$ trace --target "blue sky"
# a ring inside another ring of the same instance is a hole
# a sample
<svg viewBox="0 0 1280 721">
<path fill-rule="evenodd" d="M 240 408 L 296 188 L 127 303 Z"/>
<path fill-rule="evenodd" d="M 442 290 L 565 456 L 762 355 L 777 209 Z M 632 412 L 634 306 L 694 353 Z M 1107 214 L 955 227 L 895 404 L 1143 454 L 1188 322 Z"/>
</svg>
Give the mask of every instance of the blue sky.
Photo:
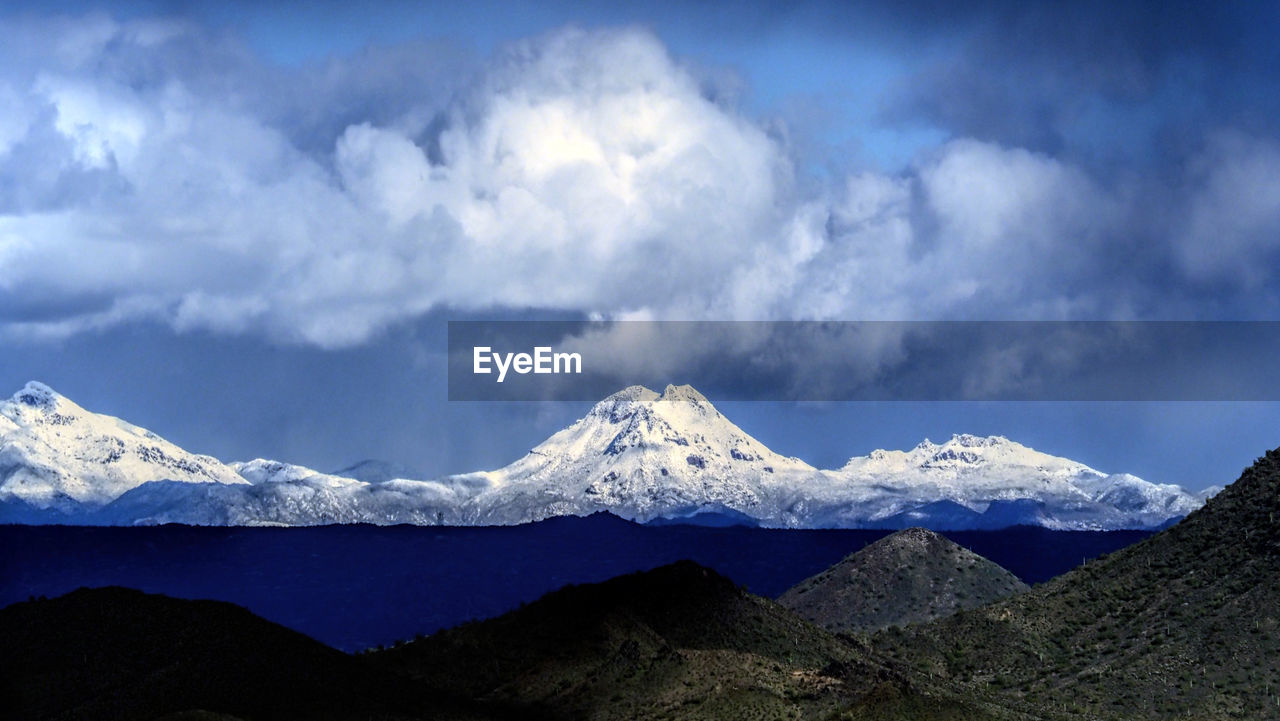
<svg viewBox="0 0 1280 721">
<path fill-rule="evenodd" d="M 580 404 L 513 405 L 447 404 L 443 374 L 443 319 L 528 314 L 685 319 L 1124 319 L 1275 320 L 1280 314 L 1280 58 L 1277 7 L 1136 3 L 776 3 L 311 4 L 63 2 L 0 10 L 0 340 L 0 384 L 13 388 L 38 377 L 85 405 L 146 425 L 189 448 L 229 458 L 272 457 L 328 469 L 365 457 L 387 458 L 435 474 L 503 464 L 584 410 Z M 1107 469 L 1198 487 L 1227 480 L 1275 441 L 1280 412 L 1273 404 L 905 404 L 731 405 L 728 414 L 775 449 L 830 466 L 851 454 L 964 432 L 997 433 Z"/>
</svg>

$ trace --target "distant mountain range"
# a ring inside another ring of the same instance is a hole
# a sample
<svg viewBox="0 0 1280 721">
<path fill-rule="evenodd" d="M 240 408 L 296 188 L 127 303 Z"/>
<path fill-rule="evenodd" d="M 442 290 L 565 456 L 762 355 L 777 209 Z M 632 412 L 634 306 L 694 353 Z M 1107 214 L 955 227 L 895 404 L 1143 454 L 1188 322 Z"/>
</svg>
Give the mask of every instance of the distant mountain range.
<svg viewBox="0 0 1280 721">
<path fill-rule="evenodd" d="M 1158 528 L 1199 509 L 1210 492 L 1195 494 L 1173 485 L 1154 484 L 1128 474 L 1106 474 L 1077 462 L 1045 454 L 999 436 L 956 435 L 941 445 L 926 440 L 909 451 L 874 451 L 833 470 L 819 470 L 797 458 L 780 456 L 736 426 L 689 386 L 669 386 L 660 394 L 636 385 L 607 397 L 581 418 L 505 468 L 427 480 L 396 477 L 403 468 L 367 460 L 333 475 L 269 459 L 230 464 L 186 451 L 152 433 L 115 418 L 90 412 L 44 385 L 32 382 L 0 406 L 0 522 L 109 524 L 310 525 L 334 523 L 508 525 L 605 510 L 642 523 L 684 518 L 696 523 L 720 520 L 774 527 L 932 528 L 938 530 L 989 529 L 1028 524 L 1057 529 Z"/>
</svg>

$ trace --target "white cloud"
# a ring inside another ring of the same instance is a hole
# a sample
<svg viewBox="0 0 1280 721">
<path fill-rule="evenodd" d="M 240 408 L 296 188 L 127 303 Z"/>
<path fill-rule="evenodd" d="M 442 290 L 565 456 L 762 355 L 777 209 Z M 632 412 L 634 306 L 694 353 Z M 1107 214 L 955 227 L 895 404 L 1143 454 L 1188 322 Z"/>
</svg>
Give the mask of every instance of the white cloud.
<svg viewBox="0 0 1280 721">
<path fill-rule="evenodd" d="M 856 173 L 827 190 L 801 192 L 791 147 L 731 106 L 704 93 L 700 80 L 647 32 L 564 30 L 510 47 L 461 89 L 436 80 L 401 86 L 377 61 L 404 68 L 406 59 L 394 53 L 281 74 L 236 46 L 175 23 L 122 24 L 98 17 L 88 22 L 29 23 L 7 29 L 9 60 L 0 71 L 0 99 L 13 108 L 0 123 L 0 322 L 9 332 L 61 334 L 146 316 L 180 328 L 253 333 L 329 347 L 362 343 L 384 327 L 442 306 L 474 309 L 533 306 L 623 317 L 757 319 L 795 318 L 1114 317 L 1116 296 L 1093 262 L 1126 232 L 1133 201 L 1059 159 L 967 139 L 945 144 L 904 174 Z M 1236 151 L 1227 143 L 1210 156 L 1177 253 L 1190 276 L 1244 267 L 1276 237 L 1275 152 Z M 1206 257 L 1202 239 L 1219 227 L 1229 240 Z M 361 78 L 387 91 L 367 93 Z"/>
<path fill-rule="evenodd" d="M 1047 157 L 970 140 L 947 143 L 911 173 L 898 177 L 866 173 L 850 177 L 831 205 L 828 242 L 809 264 L 790 307 L 830 318 L 882 319 L 1011 318 L 1057 318 L 1107 314 L 1071 283 L 1090 272 L 1092 256 L 1108 230 L 1118 225 L 1115 203 L 1078 170 Z"/>
<path fill-rule="evenodd" d="M 654 297 L 685 302 L 693 309 L 715 305 L 705 273 L 730 270 L 752 262 L 772 244 L 783 221 L 788 163 L 782 149 L 756 127 L 701 96 L 695 80 L 675 64 L 656 40 L 642 32 L 592 33 L 569 31 L 518 48 L 510 61 L 493 73 L 439 139 L 443 164 L 429 168 L 421 151 L 408 150 L 405 138 L 383 137 L 382 148 L 396 142 L 413 160 L 373 162 L 355 149 L 368 146 L 369 129 L 349 130 L 339 151 L 345 186 L 355 188 L 398 222 L 441 209 L 457 223 L 467 245 L 447 281 L 447 300 L 462 305 L 539 305 L 613 312 L 652 304 Z"/>
</svg>

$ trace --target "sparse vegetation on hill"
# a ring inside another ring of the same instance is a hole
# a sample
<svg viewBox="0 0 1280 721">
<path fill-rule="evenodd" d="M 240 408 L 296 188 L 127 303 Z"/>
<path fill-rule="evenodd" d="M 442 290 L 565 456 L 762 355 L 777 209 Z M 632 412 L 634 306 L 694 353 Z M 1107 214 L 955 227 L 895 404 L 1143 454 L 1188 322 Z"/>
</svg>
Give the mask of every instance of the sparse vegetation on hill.
<svg viewBox="0 0 1280 721">
<path fill-rule="evenodd" d="M 528 703 L 571 716 L 619 718 L 788 718 L 799 712 L 833 711 L 850 692 L 831 670 L 857 664 L 871 680 L 884 669 L 866 666 L 842 643 L 771 602 L 746 593 L 722 576 L 687 561 L 651 571 L 620 577 L 601 584 L 568 587 L 497 619 L 465 625 L 378 655 L 386 662 L 423 682 L 468 695 Z"/>
<path fill-rule="evenodd" d="M 922 528 L 912 528 L 892 534 L 860 550 L 820 573 L 801 582 L 779 597 L 779 603 L 814 623 L 832 631 L 847 632 L 869 632 L 893 626 L 926 621 L 951 614 L 958 610 L 977 607 L 1026 590 L 1027 586 L 1009 571 L 936 533 Z"/>
<path fill-rule="evenodd" d="M 565 588 L 521 609 L 492 620 L 467 625 L 376 655 L 425 684 L 441 684 L 450 692 L 513 703 L 523 703 L 570 718 L 615 719 L 764 719 L 827 718 L 851 707 L 877 707 L 888 703 L 966 709 L 967 718 L 1004 718 L 972 707 L 944 691 L 902 674 L 875 660 L 865 645 L 845 642 L 771 601 L 749 594 L 715 572 L 686 561 L 643 573 L 628 575 L 600 584 Z"/>
<path fill-rule="evenodd" d="M 1245 471 L 1238 480 L 1181 523 L 1138 544 L 1089 563 L 1023 595 L 923 626 L 877 635 L 872 643 L 921 671 L 950 681 L 959 688 L 1092 718 L 1225 718 L 1256 719 L 1280 718 L 1280 524 L 1280 450 L 1272 450 Z"/>
</svg>

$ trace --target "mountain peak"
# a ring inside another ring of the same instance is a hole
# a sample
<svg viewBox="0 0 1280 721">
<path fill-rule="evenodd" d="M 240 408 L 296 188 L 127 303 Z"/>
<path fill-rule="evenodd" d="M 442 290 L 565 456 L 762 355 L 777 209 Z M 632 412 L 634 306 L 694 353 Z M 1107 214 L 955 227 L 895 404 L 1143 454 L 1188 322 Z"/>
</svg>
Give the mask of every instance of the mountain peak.
<svg viewBox="0 0 1280 721">
<path fill-rule="evenodd" d="M 971 434 L 963 433 L 961 434 L 953 434 L 951 440 L 947 443 L 969 448 L 974 448 L 991 447 L 1009 445 L 1013 445 L 1011 441 L 1006 437 L 997 435 L 989 436 L 980 436 Z"/>
<path fill-rule="evenodd" d="M 31 380 L 12 397 L 12 401 L 19 404 L 44 410 L 53 409 L 62 396 L 48 386 L 40 382 Z"/>
<path fill-rule="evenodd" d="M 647 521 L 660 516 L 688 516 L 707 508 L 730 509 L 756 519 L 773 489 L 821 480 L 817 470 L 800 460 L 779 456 L 724 417 L 702 395 L 689 386 L 670 385 L 660 395 L 638 385 L 622 390 L 596 405 L 586 416 L 545 440 L 517 462 L 486 475 L 486 489 L 475 496 L 473 515 L 477 522 L 492 523 L 533 520 L 552 515 L 608 509 L 630 520 Z M 781 517 L 786 511 L 769 509 L 770 518 Z"/>
<path fill-rule="evenodd" d="M 642 402 L 655 400 L 659 398 L 659 394 L 652 390 L 642 385 L 631 385 L 608 396 L 596 405 L 610 404 L 618 402 Z"/>
<path fill-rule="evenodd" d="M 913 527 L 889 535 L 848 556 L 837 564 L 789 589 L 779 598 L 779 602 L 809 620 L 830 630 L 863 632 L 895 625 L 925 621 L 984 604 L 1026 590 L 1026 585 L 1004 568 L 934 532 L 923 528 Z"/>
<path fill-rule="evenodd" d="M 75 509 L 77 504 L 104 505 L 143 483 L 166 480 L 205 483 L 246 484 L 246 480 L 226 465 L 210 457 L 189 453 L 151 432 L 111 416 L 88 411 L 41 382 L 30 381 L 9 400 L 0 402 L 0 502 L 19 500 L 40 509 L 56 508 Z"/>
<path fill-rule="evenodd" d="M 587 417 L 605 418 L 612 423 L 619 423 L 632 416 L 638 405 L 651 403 L 659 397 L 657 393 L 641 385 L 633 385 L 616 392 L 608 396 L 594 405 Z"/>
<path fill-rule="evenodd" d="M 902 548 L 922 548 L 932 543 L 952 543 L 940 534 L 934 531 L 921 527 L 912 527 L 891 534 L 880 541 L 885 547 Z"/>
<path fill-rule="evenodd" d="M 1023 447 L 1019 444 L 1002 435 L 984 436 L 966 433 L 953 433 L 950 439 L 938 444 L 927 437 L 915 446 L 914 450 L 932 453 L 944 448 L 970 448 Z"/>
<path fill-rule="evenodd" d="M 610 395 L 596 405 L 614 405 L 620 402 L 681 401 L 708 403 L 707 399 L 699 392 L 690 385 L 682 385 L 668 384 L 661 394 L 641 385 L 635 385 L 629 386 Z"/>
<path fill-rule="evenodd" d="M 680 401 L 708 403 L 707 399 L 700 393 L 690 385 L 672 385 L 667 385 L 660 397 L 659 400 L 670 401 Z"/>
</svg>

